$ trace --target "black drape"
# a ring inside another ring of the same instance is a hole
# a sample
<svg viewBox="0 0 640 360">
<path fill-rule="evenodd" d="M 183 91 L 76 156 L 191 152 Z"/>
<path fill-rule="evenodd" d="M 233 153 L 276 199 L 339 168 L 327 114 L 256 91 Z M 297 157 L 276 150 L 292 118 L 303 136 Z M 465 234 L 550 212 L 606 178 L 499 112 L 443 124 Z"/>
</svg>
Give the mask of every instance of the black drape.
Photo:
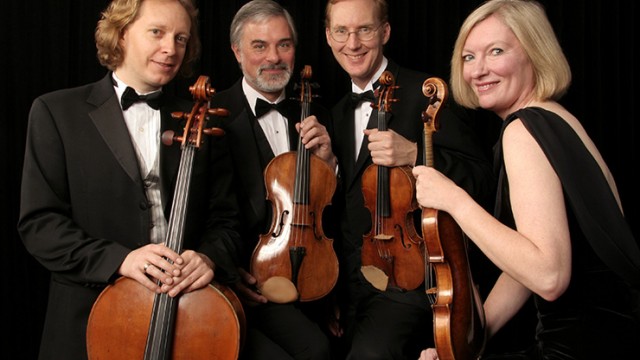
<svg viewBox="0 0 640 360">
<path fill-rule="evenodd" d="M 100 79 L 105 72 L 96 59 L 93 35 L 100 12 L 109 0 L 23 0 L 4 2 L 0 15 L 2 60 L 0 108 L 4 115 L 0 121 L 1 152 L 0 159 L 1 253 L 3 270 L 2 300 L 3 304 L 1 350 L 17 354 L 17 358 L 32 359 L 36 357 L 46 302 L 48 274 L 25 250 L 16 232 L 22 159 L 28 110 L 35 96 L 57 89 L 74 86 Z M 637 46 L 634 23 L 639 14 L 637 2 L 609 0 L 580 1 L 560 0 L 542 0 L 572 67 L 574 80 L 569 92 L 561 102 L 580 119 L 607 161 L 616 179 L 628 220 L 637 238 L 640 206 L 635 186 L 634 166 L 640 163 L 639 136 L 635 107 L 637 76 L 635 52 Z M 465 16 L 482 1 L 476 0 L 390 0 L 391 39 L 386 53 L 399 64 L 448 78 L 450 55 L 458 29 Z M 299 33 L 296 64 L 299 71 L 305 63 L 313 67 L 313 78 L 321 84 L 316 93 L 322 96 L 319 101 L 331 106 L 346 88 L 348 80 L 334 60 L 325 40 L 323 24 L 325 0 L 280 0 L 296 20 Z M 203 51 L 197 74 L 193 78 L 178 80 L 169 90 L 190 98 L 188 88 L 201 73 L 210 76 L 213 87 L 219 90 L 226 89 L 241 75 L 229 46 L 229 25 L 235 12 L 247 0 L 199 0 L 200 22 Z M 487 125 L 486 141 L 493 141 L 494 131 Z"/>
</svg>

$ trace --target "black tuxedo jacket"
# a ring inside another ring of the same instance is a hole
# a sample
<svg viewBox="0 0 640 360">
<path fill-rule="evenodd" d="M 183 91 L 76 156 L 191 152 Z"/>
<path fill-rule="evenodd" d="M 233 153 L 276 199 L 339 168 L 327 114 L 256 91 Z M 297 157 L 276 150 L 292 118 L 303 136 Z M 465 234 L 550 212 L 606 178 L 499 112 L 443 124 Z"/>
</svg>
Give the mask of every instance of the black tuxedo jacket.
<svg viewBox="0 0 640 360">
<path fill-rule="evenodd" d="M 26 249 L 52 273 L 41 351 L 41 355 L 48 359 L 86 359 L 85 330 L 92 305 L 103 288 L 117 277 L 116 271 L 130 251 L 150 242 L 150 208 L 134 147 L 109 73 L 100 81 L 75 88 L 56 91 L 36 98 L 30 111 L 23 174 L 20 216 L 18 228 Z M 230 164 L 224 154 L 213 153 L 208 138 L 194 156 L 183 248 L 203 252 L 216 262 L 221 244 L 237 241 L 239 237 L 235 231 L 237 210 L 224 168 Z M 180 144 L 160 147 L 160 180 L 167 219 L 170 213 L 181 154 Z M 161 109 L 161 131 L 171 130 L 181 135 L 186 122 L 171 119 L 171 111 L 191 111 L 191 102 L 168 99 Z"/>
<path fill-rule="evenodd" d="M 360 276 L 361 252 L 363 235 L 371 229 L 371 214 L 365 206 L 361 185 L 361 178 L 364 171 L 372 162 L 367 146 L 368 142 L 365 136 L 358 158 L 355 158 L 354 111 L 347 93 L 332 109 L 332 122 L 329 128 L 334 152 L 338 158 L 340 173 L 339 189 L 333 202 L 338 217 L 341 221 L 340 252 L 342 278 L 349 281 L 359 281 Z M 487 158 L 487 150 L 482 147 L 475 133 L 467 122 L 469 117 L 462 108 L 450 103 L 440 109 L 439 116 L 440 129 L 433 135 L 434 155 L 434 166 L 461 186 L 477 199 L 485 199 L 492 196 L 494 185 L 492 169 Z M 386 114 L 387 128 L 418 144 L 419 155 L 418 164 L 422 163 L 422 141 L 424 125 L 420 114 L 427 108 L 427 99 L 422 92 L 422 84 L 430 75 L 400 67 L 391 60 L 386 68 L 393 74 L 397 87 L 394 91 L 394 97 L 398 100 Z M 367 128 L 377 128 L 377 110 L 374 110 Z"/>
<path fill-rule="evenodd" d="M 242 226 L 240 230 L 243 240 L 243 248 L 237 251 L 237 263 L 248 270 L 251 254 L 258 242 L 260 234 L 267 233 L 272 220 L 272 205 L 267 199 L 267 195 L 264 177 L 264 169 L 275 156 L 262 129 L 252 111 L 242 89 L 242 78 L 230 88 L 215 95 L 210 106 L 228 109 L 230 115 L 226 118 L 220 118 L 218 126 L 225 128 L 225 136 L 233 162 L 234 184 L 238 198 L 238 202 L 241 210 Z M 299 135 L 294 125 L 301 120 L 301 108 L 300 104 L 290 100 L 291 104 L 288 109 L 286 116 L 289 122 L 290 151 L 296 151 Z M 317 104 L 311 102 L 310 115 L 315 115 L 321 123 L 327 124 L 330 114 L 328 110 Z M 239 279 L 237 274 L 231 274 L 234 278 Z M 293 93 L 287 92 L 288 96 Z"/>
</svg>

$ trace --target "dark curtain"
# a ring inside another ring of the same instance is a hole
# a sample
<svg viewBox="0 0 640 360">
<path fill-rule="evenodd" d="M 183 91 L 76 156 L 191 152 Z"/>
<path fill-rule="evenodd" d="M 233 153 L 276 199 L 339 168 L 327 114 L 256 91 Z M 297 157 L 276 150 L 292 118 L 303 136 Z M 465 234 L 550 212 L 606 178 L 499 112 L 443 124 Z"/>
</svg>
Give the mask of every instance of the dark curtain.
<svg viewBox="0 0 640 360">
<path fill-rule="evenodd" d="M 94 81 L 102 77 L 106 71 L 96 61 L 93 33 L 101 10 L 107 5 L 107 0 L 24 0 L 5 2 L 1 14 L 2 38 L 1 109 L 4 114 L 1 121 L 0 192 L 2 247 L 0 251 L 5 279 L 2 292 L 2 353 L 17 354 L 12 358 L 34 359 L 37 353 L 47 297 L 48 273 L 25 250 L 16 232 L 22 159 L 28 112 L 34 98 L 46 92 Z M 616 179 L 628 221 L 637 236 L 640 208 L 635 187 L 637 179 L 632 173 L 640 162 L 639 133 L 634 106 L 639 79 L 636 68 L 636 45 L 634 22 L 639 15 L 637 3 L 608 0 L 580 1 L 542 0 L 572 67 L 574 78 L 572 88 L 561 102 L 580 119 L 607 161 Z M 450 55 L 459 26 L 466 15 L 479 4 L 480 0 L 389 0 L 392 34 L 386 54 L 402 65 L 448 78 Z M 203 51 L 197 74 L 192 79 L 181 79 L 168 89 L 189 98 L 188 88 L 200 74 L 209 75 L 214 88 L 221 90 L 231 86 L 241 75 L 229 46 L 228 30 L 233 14 L 246 0 L 199 0 L 200 22 Z M 323 24 L 325 0 L 281 0 L 296 20 L 300 39 L 297 50 L 297 71 L 307 64 L 313 67 L 313 78 L 321 85 L 316 93 L 321 95 L 320 101 L 330 106 L 346 88 L 348 80 L 334 60 L 325 40 Z M 486 141 L 493 141 L 494 134 L 487 125 Z"/>
</svg>

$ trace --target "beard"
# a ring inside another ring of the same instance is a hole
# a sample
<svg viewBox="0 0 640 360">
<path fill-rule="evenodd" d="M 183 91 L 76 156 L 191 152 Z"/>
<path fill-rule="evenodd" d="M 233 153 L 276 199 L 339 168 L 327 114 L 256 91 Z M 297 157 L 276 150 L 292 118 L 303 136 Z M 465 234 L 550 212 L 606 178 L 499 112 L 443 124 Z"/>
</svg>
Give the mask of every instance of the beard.
<svg viewBox="0 0 640 360">
<path fill-rule="evenodd" d="M 259 91 L 270 93 L 281 91 L 288 83 L 291 77 L 291 69 L 288 64 L 267 65 L 259 67 L 254 77 L 253 74 L 245 74 L 246 77 L 257 87 Z M 272 70 L 277 69 L 284 70 L 283 74 L 275 75 L 266 75 L 262 72 L 265 70 Z"/>
</svg>

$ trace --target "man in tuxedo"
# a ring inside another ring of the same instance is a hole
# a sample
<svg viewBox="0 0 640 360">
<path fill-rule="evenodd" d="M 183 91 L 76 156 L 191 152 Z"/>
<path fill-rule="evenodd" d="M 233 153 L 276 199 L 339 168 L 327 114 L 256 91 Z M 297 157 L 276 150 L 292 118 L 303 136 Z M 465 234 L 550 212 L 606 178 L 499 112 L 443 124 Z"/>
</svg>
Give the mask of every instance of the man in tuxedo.
<svg viewBox="0 0 640 360">
<path fill-rule="evenodd" d="M 268 201 L 264 173 L 266 167 L 274 158 L 286 152 L 296 151 L 299 140 L 314 154 L 327 163 L 334 175 L 336 165 L 328 134 L 322 122 L 327 120 L 329 112 L 312 102 L 308 117 L 301 119 L 301 106 L 288 98 L 297 97 L 287 86 L 293 77 L 297 34 L 291 15 L 281 6 L 272 0 L 253 0 L 239 9 L 231 23 L 230 32 L 231 48 L 244 75 L 232 87 L 215 95 L 211 105 L 229 110 L 230 116 L 221 120 L 233 161 L 234 184 L 237 189 L 242 221 L 241 234 L 243 247 L 236 250 L 237 272 L 228 275 L 228 281 L 246 306 L 247 320 L 247 338 L 242 359 L 330 359 L 330 345 L 322 324 L 318 322 L 321 312 L 316 310 L 322 305 L 318 302 L 277 301 L 260 290 L 255 278 L 250 272 L 252 254 L 259 242 L 261 234 L 267 234 L 274 218 L 272 204 Z"/>
<path fill-rule="evenodd" d="M 18 229 L 26 248 L 51 274 L 48 305 L 40 351 L 40 359 L 87 359 L 85 334 L 91 309 L 101 291 L 120 276 L 136 280 L 153 294 L 163 292 L 172 297 L 208 286 L 213 279 L 216 266 L 223 267 L 225 262 L 217 263 L 218 249 L 239 240 L 235 230 L 237 209 L 224 168 L 229 167 L 228 156 L 211 151 L 213 139 L 206 139 L 194 158 L 191 181 L 191 193 L 187 209 L 182 252 L 178 253 L 164 244 L 181 155 L 180 145 L 160 146 L 162 132 L 169 130 L 181 135 L 186 122 L 170 118 L 173 111 L 190 111 L 192 103 L 162 94 L 162 88 L 181 71 L 187 75 L 200 50 L 196 6 L 189 0 L 113 0 L 104 11 L 95 34 L 99 60 L 109 71 L 103 79 L 80 87 L 51 92 L 35 99 L 30 112 L 21 191 L 21 205 Z"/>
<path fill-rule="evenodd" d="M 389 167 L 423 164 L 422 153 L 423 122 L 420 114 L 427 108 L 427 100 L 422 91 L 423 82 L 431 75 L 411 70 L 400 66 L 384 55 L 383 48 L 390 38 L 391 26 L 388 20 L 388 6 L 385 0 L 331 0 L 327 3 L 325 25 L 326 39 L 336 60 L 351 79 L 351 90 L 332 107 L 332 123 L 329 127 L 333 146 L 339 165 L 339 190 L 334 200 L 341 223 L 339 232 L 341 273 L 340 288 L 342 310 L 341 319 L 345 329 L 345 343 L 348 359 L 416 359 L 420 353 L 420 345 L 433 343 L 431 307 L 423 287 L 412 289 L 374 286 L 361 271 L 363 236 L 372 229 L 372 215 L 365 206 L 362 188 L 362 175 L 370 164 Z M 462 109 L 451 103 L 442 106 L 439 116 L 440 130 L 433 135 L 435 166 L 459 184 L 477 199 L 489 199 L 493 186 L 492 170 L 486 156 L 487 150 L 481 147 L 476 135 L 466 123 L 466 115 Z M 396 87 L 392 97 L 399 100 L 385 113 L 386 131 L 377 130 L 377 110 L 370 106 L 377 101 L 370 97 L 379 87 L 378 80 L 385 70 L 392 73 Z"/>
</svg>

